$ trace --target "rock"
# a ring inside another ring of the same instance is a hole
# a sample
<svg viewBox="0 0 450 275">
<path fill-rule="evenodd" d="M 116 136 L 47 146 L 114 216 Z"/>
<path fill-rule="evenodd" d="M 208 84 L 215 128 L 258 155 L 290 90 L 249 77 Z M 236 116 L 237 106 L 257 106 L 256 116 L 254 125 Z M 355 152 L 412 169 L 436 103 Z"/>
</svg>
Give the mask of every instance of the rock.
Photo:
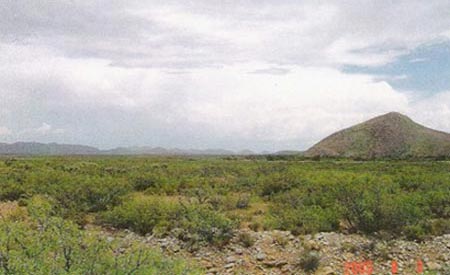
<svg viewBox="0 0 450 275">
<path fill-rule="evenodd" d="M 324 268 L 320 270 L 315 273 L 317 275 L 332 275 L 337 274 L 332 267 L 328 266 L 324 267 Z"/>
<path fill-rule="evenodd" d="M 294 274 L 293 269 L 291 266 L 287 265 L 286 265 L 282 267 L 281 270 L 283 273 Z"/>
<path fill-rule="evenodd" d="M 232 256 L 230 256 L 226 258 L 226 263 L 235 263 L 236 262 L 236 258 Z"/>
<path fill-rule="evenodd" d="M 347 252 L 342 255 L 342 256 L 344 260 L 348 261 L 353 260 L 354 256 L 354 254 L 349 252 Z"/>
<path fill-rule="evenodd" d="M 264 265 L 270 268 L 274 268 L 275 267 L 279 268 L 287 264 L 287 262 L 283 260 L 278 260 L 280 261 L 274 260 L 272 261 L 268 261 L 264 262 Z"/>
<path fill-rule="evenodd" d="M 311 240 L 307 242 L 308 247 L 313 250 L 317 250 L 316 251 L 320 250 L 320 246 L 316 241 L 312 240 Z"/>
<path fill-rule="evenodd" d="M 236 247 L 235 252 L 237 255 L 242 255 L 243 254 L 243 250 L 239 248 L 237 248 Z"/>
<path fill-rule="evenodd" d="M 212 269 L 216 267 L 215 266 L 212 262 L 207 261 L 203 261 L 201 262 L 203 266 L 204 266 L 208 269 Z"/>
<path fill-rule="evenodd" d="M 437 271 L 442 269 L 442 266 L 440 264 L 433 262 L 429 262 L 428 261 L 427 266 L 430 271 Z"/>
<path fill-rule="evenodd" d="M 223 267 L 226 269 L 230 269 L 234 267 L 236 265 L 234 263 L 231 263 L 227 264 Z"/>
<path fill-rule="evenodd" d="M 172 252 L 176 253 L 180 251 L 180 247 L 177 245 L 175 245 L 171 248 Z"/>
<path fill-rule="evenodd" d="M 265 260 L 266 256 L 264 253 L 260 252 L 258 254 L 257 252 L 256 258 L 255 256 L 256 260 L 261 261 Z"/>
</svg>

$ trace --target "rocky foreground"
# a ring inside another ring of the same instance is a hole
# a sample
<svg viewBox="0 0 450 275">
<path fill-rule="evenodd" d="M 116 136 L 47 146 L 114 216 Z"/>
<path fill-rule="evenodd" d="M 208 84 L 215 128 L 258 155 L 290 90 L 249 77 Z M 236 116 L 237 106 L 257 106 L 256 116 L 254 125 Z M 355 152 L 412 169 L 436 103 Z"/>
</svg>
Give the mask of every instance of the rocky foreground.
<svg viewBox="0 0 450 275">
<path fill-rule="evenodd" d="M 248 230 L 240 230 L 230 242 L 221 248 L 208 246 L 202 247 L 195 247 L 174 237 L 159 238 L 155 236 L 140 236 L 128 231 L 109 233 L 111 238 L 137 239 L 153 247 L 158 247 L 168 255 L 175 255 L 191 259 L 203 266 L 207 274 L 317 274 L 321 275 L 342 274 L 392 274 L 392 270 L 398 274 L 417 274 L 422 271 L 426 274 L 450 274 L 450 235 L 439 236 L 420 243 L 402 240 L 394 240 L 388 241 L 357 235 L 347 235 L 336 233 L 319 233 L 314 235 L 294 236 L 288 232 L 280 231 L 273 231 L 255 232 Z"/>
</svg>

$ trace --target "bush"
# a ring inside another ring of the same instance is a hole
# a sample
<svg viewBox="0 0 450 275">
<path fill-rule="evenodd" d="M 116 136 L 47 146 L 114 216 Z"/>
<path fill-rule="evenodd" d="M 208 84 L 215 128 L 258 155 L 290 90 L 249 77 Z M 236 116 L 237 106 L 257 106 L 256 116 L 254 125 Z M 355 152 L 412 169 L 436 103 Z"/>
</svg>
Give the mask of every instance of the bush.
<svg viewBox="0 0 450 275">
<path fill-rule="evenodd" d="M 272 219 L 271 226 L 275 229 L 292 231 L 291 232 L 295 235 L 334 231 L 338 229 L 339 222 L 336 214 L 333 209 L 325 209 L 318 206 L 299 206 L 296 208 L 288 208 L 281 204 L 274 206 L 271 210 Z"/>
<path fill-rule="evenodd" d="M 256 232 L 260 231 L 263 227 L 263 226 L 260 222 L 256 221 L 252 222 L 247 226 L 253 231 Z"/>
<path fill-rule="evenodd" d="M 444 219 L 439 219 L 431 221 L 431 232 L 429 232 L 433 235 L 437 235 L 438 236 L 446 234 L 450 234 L 450 220 Z"/>
<path fill-rule="evenodd" d="M 26 194 L 26 191 L 23 185 L 15 183 L 16 182 L 10 181 L 6 181 L 8 182 L 4 182 L 1 184 L 0 195 L 0 201 L 12 201 L 20 199 L 20 198 Z"/>
<path fill-rule="evenodd" d="M 242 194 L 244 195 L 240 195 L 236 203 L 236 208 L 240 209 L 244 209 L 249 207 L 250 199 L 250 195 L 246 194 Z"/>
<path fill-rule="evenodd" d="M 28 201 L 28 210 L 29 216 L 23 216 L 20 220 L 16 214 L 12 220 L 11 216 L 0 218 L 0 273 L 5 274 L 133 274 L 200 274 L 200 270 L 193 268 L 185 261 L 178 259 L 171 259 L 138 242 L 117 240 L 109 241 L 97 232 L 80 230 L 77 225 L 70 221 L 51 215 L 52 203 L 43 197 L 35 197 Z"/>
<path fill-rule="evenodd" d="M 243 246 L 247 248 L 251 247 L 255 244 L 256 240 L 255 239 L 250 233 L 246 232 L 241 232 L 238 237 L 239 241 Z"/>
<path fill-rule="evenodd" d="M 387 186 L 380 183 L 372 183 L 367 179 L 364 181 L 356 181 L 345 183 L 338 187 L 337 195 L 338 203 L 343 217 L 353 231 L 361 231 L 365 233 L 372 233 L 378 231 L 383 230 L 397 234 L 400 234 L 406 227 L 415 225 L 428 216 L 428 211 L 424 204 L 423 198 L 418 194 L 401 193 L 396 186 Z"/>
<path fill-rule="evenodd" d="M 413 225 L 405 226 L 404 229 L 403 233 L 408 240 L 413 241 L 423 241 L 427 236 L 427 232 L 430 230 L 427 230 L 425 226 L 420 224 L 415 224 L 417 225 Z"/>
<path fill-rule="evenodd" d="M 204 206 L 199 204 L 187 204 L 168 198 L 164 198 L 153 196 L 146 196 L 138 195 L 129 198 L 121 205 L 114 208 L 104 214 L 102 220 L 107 223 L 119 228 L 127 228 L 142 234 L 160 232 L 169 232 L 173 229 L 178 228 L 186 232 L 183 238 L 187 241 L 197 241 L 220 245 L 227 242 L 233 235 L 234 223 L 223 215 Z"/>
<path fill-rule="evenodd" d="M 222 214 L 214 211 L 202 205 L 193 204 L 184 207 L 183 215 L 180 215 L 181 221 L 179 226 L 191 234 L 198 236 L 200 241 L 221 246 L 227 243 L 233 236 L 233 230 L 236 226 L 233 222 Z"/>
<path fill-rule="evenodd" d="M 289 242 L 289 241 L 288 237 L 278 232 L 273 235 L 273 239 L 274 243 L 279 245 L 283 247 L 285 247 Z"/>
<path fill-rule="evenodd" d="M 319 266 L 320 262 L 320 256 L 315 252 L 309 251 L 305 251 L 305 253 L 301 255 L 298 262 L 298 266 L 306 272 L 313 272 L 317 270 Z"/>
<path fill-rule="evenodd" d="M 160 182 L 159 178 L 152 174 L 147 174 L 145 175 L 140 175 L 133 179 L 132 178 L 132 182 L 134 190 L 139 191 L 144 191 L 149 188 L 155 188 L 160 186 L 159 182 Z"/>
<path fill-rule="evenodd" d="M 263 196 L 269 196 L 283 192 L 290 190 L 292 186 L 288 179 L 281 174 L 279 173 L 275 173 L 270 176 L 265 178 L 264 177 L 262 181 L 261 194 Z"/>
<path fill-rule="evenodd" d="M 149 196 L 137 195 L 126 198 L 123 204 L 116 207 L 102 215 L 102 220 L 107 223 L 118 228 L 126 228 L 141 234 L 153 233 L 154 227 L 164 228 L 167 232 L 174 228 L 173 222 L 179 220 L 179 218 L 182 214 L 182 209 L 180 205 L 177 201 L 154 196 Z"/>
</svg>

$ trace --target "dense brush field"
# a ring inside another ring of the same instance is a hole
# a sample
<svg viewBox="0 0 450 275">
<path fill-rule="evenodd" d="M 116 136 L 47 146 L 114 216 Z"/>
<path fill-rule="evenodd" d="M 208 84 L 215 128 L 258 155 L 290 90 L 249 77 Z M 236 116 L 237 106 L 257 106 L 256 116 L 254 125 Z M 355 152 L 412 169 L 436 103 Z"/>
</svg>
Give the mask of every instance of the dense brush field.
<svg viewBox="0 0 450 275">
<path fill-rule="evenodd" d="M 118 242 L 110 240 L 91 227 L 113 230 L 127 229 L 142 235 L 151 234 L 164 235 L 173 232 L 193 250 L 202 245 L 221 247 L 232 238 L 237 228 L 249 228 L 255 231 L 279 229 L 290 231 L 295 235 L 332 231 L 347 233 L 357 232 L 382 238 L 402 238 L 420 241 L 432 236 L 450 233 L 450 162 L 434 161 L 413 162 L 399 161 L 358 162 L 341 160 L 304 161 L 292 159 L 258 157 L 252 158 L 225 157 L 221 158 L 155 157 L 41 157 L 37 158 L 4 158 L 0 160 L 0 274 L 103 274 L 107 271 L 113 274 L 192 274 L 201 273 L 194 263 L 175 258 L 171 259 L 131 241 Z"/>
</svg>

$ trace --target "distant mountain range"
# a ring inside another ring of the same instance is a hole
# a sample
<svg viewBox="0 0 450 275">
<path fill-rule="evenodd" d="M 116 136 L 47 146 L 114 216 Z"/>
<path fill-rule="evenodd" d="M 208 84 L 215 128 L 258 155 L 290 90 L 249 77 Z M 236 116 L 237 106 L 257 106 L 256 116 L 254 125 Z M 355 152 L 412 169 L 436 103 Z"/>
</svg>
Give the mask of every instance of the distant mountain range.
<svg viewBox="0 0 450 275">
<path fill-rule="evenodd" d="M 366 159 L 387 158 L 415 158 L 438 157 L 450 157 L 450 134 L 428 128 L 417 123 L 406 116 L 396 112 L 392 112 L 375 118 L 349 128 L 334 133 L 316 144 L 306 151 L 281 151 L 272 153 L 265 151 L 261 153 L 245 150 L 237 152 L 223 149 L 189 150 L 175 148 L 171 149 L 159 147 L 121 147 L 109 150 L 101 150 L 97 148 L 88 146 L 52 143 L 20 142 L 10 144 L 0 143 L 0 155 L 160 155 L 164 156 L 177 155 L 259 155 L 293 155 L 309 157 L 337 157 Z"/>
<path fill-rule="evenodd" d="M 450 157 L 450 134 L 425 127 L 415 122 L 408 117 L 399 113 L 391 112 L 346 129 L 337 132 L 324 139 L 305 152 L 305 156 L 310 157 L 343 157 L 369 159 L 378 158 L 415 158 L 438 157 Z"/>
<path fill-rule="evenodd" d="M 253 155 L 257 153 L 247 150 L 236 152 L 228 150 L 216 149 L 196 150 L 194 149 L 190 150 L 176 149 L 178 148 L 168 149 L 160 147 L 121 147 L 109 150 L 101 150 L 97 148 L 88 146 L 51 143 L 47 144 L 34 142 L 19 142 L 11 144 L 0 143 L 0 155 Z"/>
<path fill-rule="evenodd" d="M 3 155 L 93 155 L 102 153 L 100 150 L 94 147 L 79 145 L 60 144 L 54 143 L 45 144 L 41 143 L 33 142 L 18 142 L 12 144 L 0 143 L 0 154 Z"/>
<path fill-rule="evenodd" d="M 247 151 L 235 152 L 230 150 L 216 149 L 207 149 L 203 150 L 193 149 L 185 150 L 176 148 L 170 149 L 159 147 L 121 147 L 110 150 L 101 151 L 103 154 L 116 155 L 250 155 L 255 153 L 251 151 Z"/>
</svg>

